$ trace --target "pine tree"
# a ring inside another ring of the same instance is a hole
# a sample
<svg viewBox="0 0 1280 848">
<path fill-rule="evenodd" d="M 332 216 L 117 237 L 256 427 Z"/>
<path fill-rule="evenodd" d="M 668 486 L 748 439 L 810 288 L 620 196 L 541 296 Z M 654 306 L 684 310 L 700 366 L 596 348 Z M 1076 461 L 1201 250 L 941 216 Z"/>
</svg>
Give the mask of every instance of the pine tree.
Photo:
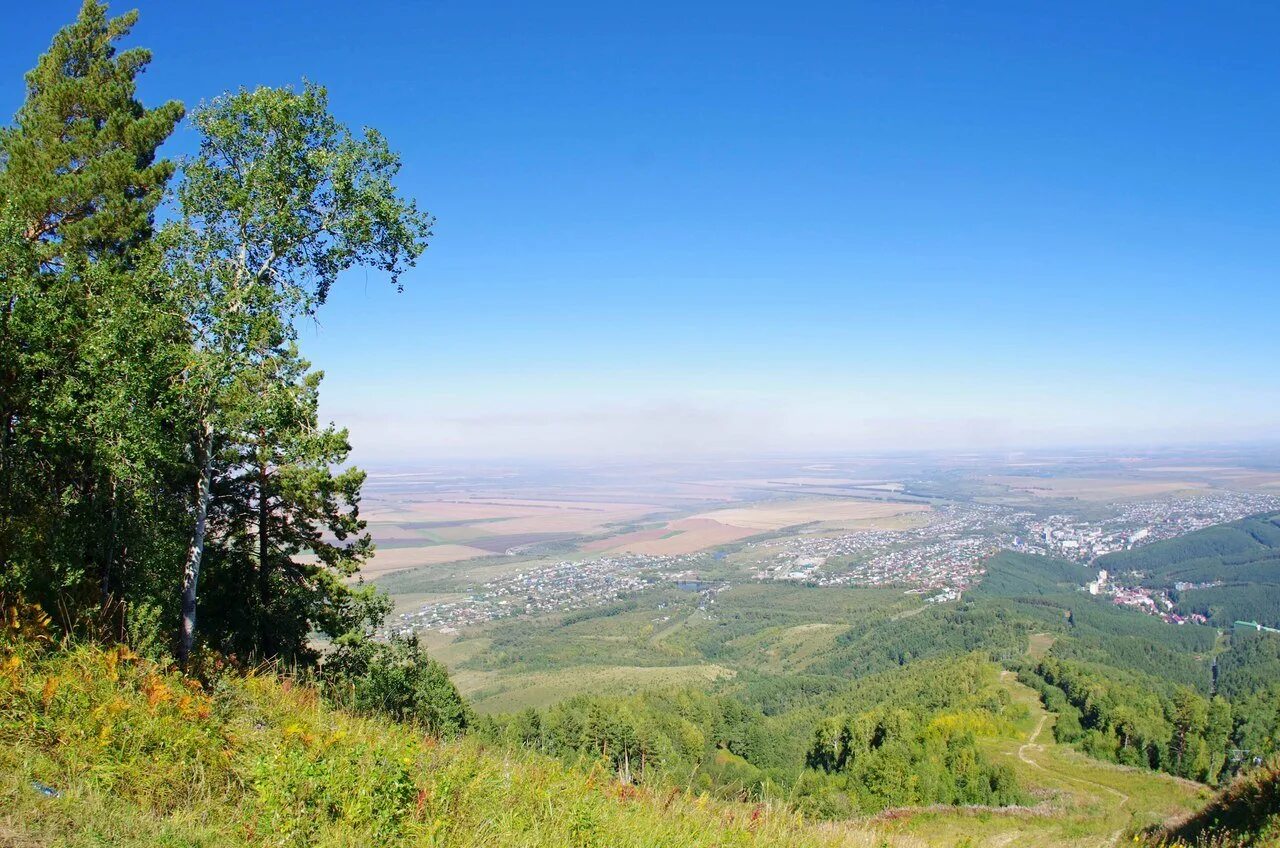
<svg viewBox="0 0 1280 848">
<path fill-rule="evenodd" d="M 152 216 L 175 169 L 172 162 L 156 159 L 157 150 L 183 116 L 183 105 L 172 101 L 149 111 L 136 100 L 136 79 L 151 61 L 151 52 L 137 47 L 117 53 L 115 43 L 127 35 L 138 19 L 136 10 L 109 20 L 104 3 L 85 0 L 76 21 L 59 32 L 26 79 L 26 100 L 17 114 L 14 127 L 0 134 L 5 159 L 4 196 L 22 222 L 24 238 L 40 245 L 39 258 L 46 267 L 100 258 L 105 254 L 122 255 L 144 242 L 152 230 Z"/>
<path fill-rule="evenodd" d="M 136 99 L 136 78 L 151 60 L 144 49 L 115 50 L 137 20 L 136 12 L 108 19 L 103 3 L 86 0 L 76 21 L 59 32 L 26 79 L 26 98 L 11 127 L 0 131 L 0 427 L 0 586 L 22 591 L 52 608 L 56 602 L 76 617 L 83 607 L 122 591 L 125 571 L 143 577 L 136 562 L 157 538 L 140 526 L 164 514 L 164 471 L 162 376 L 181 327 L 166 305 L 168 284 L 156 273 L 149 241 L 154 213 L 174 169 L 172 163 L 157 159 L 157 150 L 183 116 L 182 104 L 171 102 L 149 111 Z"/>
<path fill-rule="evenodd" d="M 211 612 L 203 629 L 207 639 L 225 651 L 244 656 L 308 662 L 314 658 L 306 640 L 313 631 L 336 637 L 346 631 L 343 615 L 356 589 L 350 581 L 373 548 L 357 510 L 364 473 L 352 467 L 339 471 L 350 451 L 346 430 L 318 424 L 318 391 L 322 374 L 313 372 L 291 344 L 253 371 L 252 404 L 241 424 L 241 431 L 228 439 L 218 461 L 214 523 L 223 528 L 223 539 L 208 548 L 210 583 L 204 599 Z"/>
</svg>

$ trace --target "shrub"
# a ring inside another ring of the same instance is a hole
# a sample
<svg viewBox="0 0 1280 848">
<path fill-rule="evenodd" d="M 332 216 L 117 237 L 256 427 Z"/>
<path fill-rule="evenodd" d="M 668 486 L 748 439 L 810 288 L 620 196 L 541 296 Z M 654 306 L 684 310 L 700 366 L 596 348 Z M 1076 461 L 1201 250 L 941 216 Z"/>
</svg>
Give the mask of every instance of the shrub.
<svg viewBox="0 0 1280 848">
<path fill-rule="evenodd" d="M 393 636 L 387 643 L 379 642 L 360 634 L 350 634 L 339 639 L 335 650 L 326 661 L 324 671 L 327 691 L 335 702 L 349 709 L 366 714 L 383 714 L 396 720 L 417 723 L 436 736 L 455 736 L 466 730 L 474 721 L 472 712 L 450 679 L 446 668 L 423 651 L 416 636 Z"/>
</svg>

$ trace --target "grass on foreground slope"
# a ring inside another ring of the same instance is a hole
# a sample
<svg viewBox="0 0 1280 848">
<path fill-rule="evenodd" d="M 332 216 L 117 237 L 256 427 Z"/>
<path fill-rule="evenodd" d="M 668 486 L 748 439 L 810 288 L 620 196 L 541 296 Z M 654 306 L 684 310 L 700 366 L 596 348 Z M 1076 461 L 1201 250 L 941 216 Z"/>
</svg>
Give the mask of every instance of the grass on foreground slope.
<svg viewBox="0 0 1280 848">
<path fill-rule="evenodd" d="M 437 741 L 405 725 L 353 716 L 327 708 L 312 689 L 264 675 L 221 679 L 210 690 L 127 652 L 80 646 L 67 651 L 42 651 L 30 642 L 0 642 L 0 845 L 79 846 L 293 846 L 645 846 L 920 846 L 910 837 L 887 837 L 864 825 L 810 826 L 788 812 L 763 806 L 722 804 L 676 792 L 638 791 L 537 756 L 493 751 L 472 740 Z"/>
<path fill-rule="evenodd" d="M 1240 777 L 1222 790 L 1202 809 L 1188 817 L 1151 833 L 1146 844 L 1154 846 L 1211 846 L 1221 848 L 1280 846 L 1280 761 L 1273 761 Z"/>
</svg>

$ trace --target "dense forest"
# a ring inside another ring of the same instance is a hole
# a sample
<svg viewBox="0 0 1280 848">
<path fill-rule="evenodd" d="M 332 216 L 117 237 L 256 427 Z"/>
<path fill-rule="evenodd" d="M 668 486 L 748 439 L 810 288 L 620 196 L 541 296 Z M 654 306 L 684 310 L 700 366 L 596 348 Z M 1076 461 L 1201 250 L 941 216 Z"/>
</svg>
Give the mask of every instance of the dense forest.
<svg viewBox="0 0 1280 848">
<path fill-rule="evenodd" d="M 749 703 L 753 693 L 705 694 L 695 690 L 654 691 L 619 697 L 576 696 L 544 711 L 529 709 L 513 715 L 482 717 L 478 731 L 489 738 L 538 750 L 575 763 L 605 763 L 626 782 L 671 782 L 675 779 L 728 798 L 789 797 L 804 810 L 830 818 L 872 812 L 891 806 L 922 804 L 1012 804 L 1026 800 L 1007 768 L 988 762 L 975 746 L 976 738 L 1001 732 L 1017 709 L 997 682 L 996 667 L 980 655 L 917 662 L 906 669 L 864 677 L 806 703 L 805 709 L 770 717 Z M 815 722 L 818 712 L 828 717 Z"/>
</svg>

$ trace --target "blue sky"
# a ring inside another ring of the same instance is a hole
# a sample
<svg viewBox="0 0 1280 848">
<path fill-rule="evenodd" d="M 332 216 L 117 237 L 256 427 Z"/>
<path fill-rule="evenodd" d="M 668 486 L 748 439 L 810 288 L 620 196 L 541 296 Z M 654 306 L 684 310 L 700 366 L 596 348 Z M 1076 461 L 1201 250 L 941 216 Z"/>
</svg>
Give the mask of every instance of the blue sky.
<svg viewBox="0 0 1280 848">
<path fill-rule="evenodd" d="M 228 88 L 313 79 L 326 85 L 342 120 L 379 127 L 404 156 L 403 188 L 439 217 L 435 242 L 398 296 L 376 275 L 349 274 L 302 344 L 327 375 L 324 413 L 351 427 L 358 457 L 371 462 L 438 457 L 980 447 L 1262 439 L 1280 432 L 1280 84 L 1280 7 L 1262 3 L 1002 3 L 676 4 L 213 2 L 144 2 L 132 41 L 156 52 L 141 89 L 146 102 L 178 97 L 191 106 Z M 50 0 L 9 15 L 0 38 L 0 110 L 10 115 L 21 99 L 21 76 L 78 3 Z M 169 145 L 175 154 L 193 146 L 187 129 Z"/>
</svg>

